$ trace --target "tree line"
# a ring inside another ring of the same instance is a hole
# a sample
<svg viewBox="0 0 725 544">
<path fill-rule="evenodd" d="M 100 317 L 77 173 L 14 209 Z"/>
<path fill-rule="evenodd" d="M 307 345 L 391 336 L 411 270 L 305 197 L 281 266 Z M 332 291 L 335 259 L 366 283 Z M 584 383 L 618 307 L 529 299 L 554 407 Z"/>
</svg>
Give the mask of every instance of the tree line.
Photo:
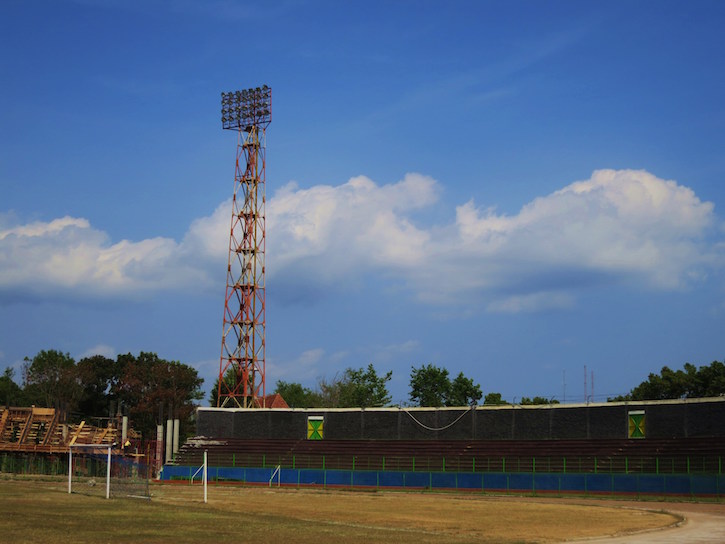
<svg viewBox="0 0 725 544">
<path fill-rule="evenodd" d="M 392 370 L 380 375 L 372 363 L 365 368 L 348 368 L 341 374 L 331 379 L 320 379 L 315 388 L 308 388 L 296 382 L 278 381 L 274 392 L 280 394 L 291 408 L 382 407 L 391 405 L 391 397 L 387 385 L 392 376 Z M 452 379 L 448 369 L 429 363 L 416 367 L 411 367 L 408 402 L 404 403 L 409 406 L 432 407 L 475 406 L 483 399 L 483 404 L 496 405 L 508 404 L 499 393 L 493 392 L 483 395 L 480 385 L 461 371 Z M 540 404 L 559 403 L 537 396 L 532 398 L 523 397 L 521 404 Z M 216 401 L 216 388 L 211 392 L 210 401 L 213 406 Z"/>
<path fill-rule="evenodd" d="M 121 354 L 114 359 L 99 355 L 83 358 L 76 362 L 69 354 L 54 350 L 42 350 L 31 359 L 26 357 L 22 372 L 22 387 L 14 382 L 14 371 L 8 367 L 0 379 L 0 402 L 10 406 L 35 406 L 59 409 L 71 422 L 118 413 L 129 416 L 133 428 L 145 438 L 154 438 L 161 408 L 166 418 L 172 410 L 173 416 L 180 418 L 180 434 L 193 433 L 193 415 L 197 402 L 203 398 L 202 386 L 203 380 L 191 366 L 175 361 L 168 361 L 153 353 L 141 352 L 137 355 Z"/>
<path fill-rule="evenodd" d="M 8 367 L 0 378 L 0 404 L 12 406 L 37 406 L 61 409 L 71 422 L 107 415 L 113 409 L 130 417 L 133 428 L 147 438 L 154 437 L 161 406 L 166 419 L 171 408 L 181 421 L 181 435 L 193 434 L 193 412 L 204 396 L 201 388 L 203 381 L 193 367 L 176 361 L 168 361 L 148 352 L 119 354 L 114 360 L 100 355 L 83 358 L 76 362 L 69 354 L 54 350 L 45 350 L 25 360 L 22 371 L 22 386 L 15 383 L 13 370 Z M 388 387 L 393 371 L 379 373 L 373 364 L 359 368 L 350 367 L 331 379 L 321 378 L 313 389 L 294 382 L 278 380 L 274 392 L 280 394 L 292 408 L 377 407 L 391 406 L 392 399 Z M 499 392 L 482 393 L 481 386 L 461 371 L 453 378 L 447 369 L 430 363 L 411 367 L 407 405 L 425 407 L 460 406 L 487 405 L 508 405 Z M 650 373 L 647 379 L 626 394 L 613 397 L 608 401 L 655 400 L 721 396 L 725 395 L 725 363 L 716 361 L 701 368 L 687 362 L 681 370 L 673 370 L 665 365 L 658 374 Z M 557 399 L 536 396 L 522 397 L 520 404 L 558 404 Z M 211 406 L 217 406 L 218 378 L 207 400 Z"/>
<path fill-rule="evenodd" d="M 291 408 L 316 407 L 376 407 L 389 406 L 391 401 L 386 384 L 391 379 L 392 371 L 380 376 L 371 363 L 367 368 L 354 369 L 350 367 L 332 380 L 321 379 L 316 388 L 311 389 L 294 382 L 277 381 L 275 392 L 283 396 Z M 665 365 L 659 374 L 650 373 L 647 379 L 632 389 L 629 393 L 608 399 L 608 401 L 659 400 L 725 396 L 725 362 L 713 361 L 710 365 L 698 367 L 686 362 L 681 370 L 673 370 Z M 483 396 L 480 385 L 462 373 L 451 379 L 448 369 L 429 364 L 411 368 L 409 396 L 406 405 L 425 407 L 460 406 L 477 405 L 482 397 L 484 405 L 509 405 L 499 392 L 491 392 Z M 525 396 L 520 399 L 519 405 L 534 405 L 559 404 L 558 399 L 538 396 L 529 397 Z"/>
<path fill-rule="evenodd" d="M 649 373 L 648 378 L 625 395 L 620 395 L 607 400 L 611 402 L 615 401 L 664 400 L 669 399 L 710 397 L 725 396 L 725 363 L 714 360 L 710 365 L 698 367 L 690 363 L 685 363 L 682 370 L 672 370 L 667 366 L 663 366 L 659 374 Z"/>
</svg>

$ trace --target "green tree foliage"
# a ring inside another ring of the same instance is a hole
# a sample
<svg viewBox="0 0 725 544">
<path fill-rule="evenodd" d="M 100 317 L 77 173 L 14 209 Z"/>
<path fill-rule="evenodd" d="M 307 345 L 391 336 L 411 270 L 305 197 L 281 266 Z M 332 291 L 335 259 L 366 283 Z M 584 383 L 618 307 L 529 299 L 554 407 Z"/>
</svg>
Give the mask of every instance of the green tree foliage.
<svg viewBox="0 0 725 544">
<path fill-rule="evenodd" d="M 429 363 L 418 368 L 412 367 L 410 378 L 410 386 L 409 399 L 415 405 L 423 407 L 437 407 L 444 406 L 449 395 L 450 387 L 450 382 L 448 370 Z"/>
<path fill-rule="evenodd" d="M 559 404 L 559 401 L 555 399 L 549 399 L 540 396 L 536 396 L 532 398 L 526 397 L 522 397 L 520 404 L 523 405 L 540 405 L 555 404 Z"/>
<path fill-rule="evenodd" d="M 418 368 L 412 367 L 411 371 L 409 399 L 414 405 L 431 407 L 476 405 L 482 396 L 480 385 L 474 383 L 472 379 L 465 377 L 462 372 L 451 382 L 448 370 L 429 363 Z"/>
<path fill-rule="evenodd" d="M 6 406 L 22 406 L 25 402 L 25 397 L 23 389 L 14 381 L 14 370 L 8 366 L 0 378 L 0 405 L 4 404 Z"/>
<path fill-rule="evenodd" d="M 712 397 L 725 395 L 725 363 L 714 360 L 710 365 L 698 368 L 687 362 L 681 370 L 673 370 L 666 366 L 662 368 L 659 374 L 650 373 L 647 380 L 638 385 L 626 395 L 608 399 L 610 401 L 645 400 L 658 400 L 684 398 Z"/>
<path fill-rule="evenodd" d="M 346 369 L 340 382 L 339 407 L 380 407 L 390 404 L 391 398 L 386 387 L 392 376 L 392 371 L 387 372 L 383 377 L 378 375 L 372 363 L 365 369 L 361 368 L 357 369 L 350 368 Z"/>
<path fill-rule="evenodd" d="M 484 398 L 484 405 L 505 405 L 510 404 L 502 399 L 501 393 L 495 392 L 489 392 Z"/>
<path fill-rule="evenodd" d="M 332 380 L 321 379 L 318 384 L 319 401 L 322 407 L 338 407 L 342 408 L 351 407 L 380 407 L 389 404 L 391 399 L 387 389 L 387 382 L 392 378 L 392 370 L 383 376 L 378 376 L 373 364 L 369 364 L 367 369 L 363 368 L 356 369 L 348 368 L 341 375 L 335 376 Z"/>
<path fill-rule="evenodd" d="M 168 416 L 169 406 L 174 410 L 173 416 L 181 420 L 181 435 L 187 435 L 196 403 L 204 397 L 201 388 L 203 381 L 194 368 L 176 361 L 167 361 L 158 357 L 155 353 L 142 352 L 136 357 L 131 354 L 119 355 L 117 361 L 121 371 L 118 383 L 112 387 L 111 393 L 128 408 L 129 416 L 133 422 L 134 428 L 146 437 L 154 436 L 160 405 Z"/>
<path fill-rule="evenodd" d="M 297 383 L 279 380 L 276 384 L 275 393 L 280 394 L 291 408 L 306 408 L 322 406 L 322 399 L 320 393 L 312 390 Z"/>
<path fill-rule="evenodd" d="M 12 372 L 8 370 L 0 380 L 0 396 L 4 393 L 6 397 L 20 398 L 24 404 L 34 404 L 39 406 L 61 408 L 68 415 L 75 411 L 75 420 L 108 415 L 112 403 L 123 406 L 123 413 L 130 417 L 132 427 L 147 437 L 154 436 L 160 405 L 168 417 L 170 407 L 181 421 L 180 433 L 184 435 L 189 431 L 196 402 L 204 397 L 200 388 L 203 381 L 194 368 L 180 362 L 161 359 L 154 353 L 141 352 L 137 357 L 131 354 L 120 355 L 114 360 L 98 355 L 82 359 L 77 363 L 68 355 L 55 350 L 41 351 L 31 359 L 25 358 L 24 375 L 24 388 L 20 397 L 12 379 Z"/>
<path fill-rule="evenodd" d="M 77 375 L 82 388 L 77 410 L 82 414 L 99 416 L 109 412 L 109 403 L 116 400 L 115 395 L 111 392 L 116 386 L 120 378 L 121 365 L 116 361 L 100 355 L 82 358 L 77 364 Z"/>
<path fill-rule="evenodd" d="M 59 408 L 66 411 L 74 410 L 82 392 L 82 388 L 78 380 L 77 371 L 74 359 L 69 354 L 54 350 L 42 350 L 31 359 L 25 357 L 24 378 L 25 392 L 28 400 L 35 405 L 51 408 Z"/>
<path fill-rule="evenodd" d="M 281 394 L 289 406 L 294 408 L 303 407 L 319 407 L 330 408 L 353 407 L 381 407 L 390 404 L 391 397 L 386 386 L 392 376 L 392 370 L 383 375 L 378 374 L 373 364 L 369 364 L 367 368 L 348 368 L 340 375 L 336 376 L 330 380 L 324 378 L 319 380 L 316 390 L 312 390 L 294 382 L 278 381 L 275 392 Z"/>
<path fill-rule="evenodd" d="M 457 406 L 476 405 L 482 397 L 482 392 L 479 384 L 474 384 L 473 380 L 464 376 L 461 371 L 458 376 L 451 382 L 449 396 L 446 402 L 446 406 Z"/>
</svg>

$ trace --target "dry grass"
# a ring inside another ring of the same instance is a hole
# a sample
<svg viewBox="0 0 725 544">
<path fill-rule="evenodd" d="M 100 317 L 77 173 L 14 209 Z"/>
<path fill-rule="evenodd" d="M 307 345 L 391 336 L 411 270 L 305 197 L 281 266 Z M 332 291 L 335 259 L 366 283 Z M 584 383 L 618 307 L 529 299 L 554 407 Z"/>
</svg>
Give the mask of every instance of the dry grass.
<svg viewBox="0 0 725 544">
<path fill-rule="evenodd" d="M 130 542 L 182 544 L 231 539 L 241 542 L 267 541 L 307 544 L 393 542 L 400 544 L 446 544 L 475 542 L 504 544 L 560 542 L 564 540 L 662 527 L 678 520 L 670 514 L 599 506 L 567 504 L 561 501 L 532 501 L 510 497 L 452 494 L 302 490 L 215 486 L 209 487 L 209 504 L 203 504 L 201 488 L 182 485 L 153 485 L 153 501 L 106 499 L 66 493 L 63 483 L 20 480 L 0 480 L 0 541 L 35 544 L 112 542 L 116 544 Z"/>
</svg>

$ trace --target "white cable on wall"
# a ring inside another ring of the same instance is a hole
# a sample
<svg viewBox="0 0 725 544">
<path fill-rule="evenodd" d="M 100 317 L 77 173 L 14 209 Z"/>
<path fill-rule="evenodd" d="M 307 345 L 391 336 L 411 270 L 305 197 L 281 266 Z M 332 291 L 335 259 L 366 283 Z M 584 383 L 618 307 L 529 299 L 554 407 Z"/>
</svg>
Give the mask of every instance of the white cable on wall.
<svg viewBox="0 0 725 544">
<path fill-rule="evenodd" d="M 455 424 L 466 415 L 469 411 L 464 411 L 458 418 L 449 424 L 439 428 L 435 428 L 427 426 L 416 419 L 407 409 L 403 409 L 404 412 L 410 416 L 413 421 L 423 428 L 430 431 L 441 431 L 451 427 Z M 474 407 L 471 407 L 470 410 L 474 410 Z"/>
</svg>

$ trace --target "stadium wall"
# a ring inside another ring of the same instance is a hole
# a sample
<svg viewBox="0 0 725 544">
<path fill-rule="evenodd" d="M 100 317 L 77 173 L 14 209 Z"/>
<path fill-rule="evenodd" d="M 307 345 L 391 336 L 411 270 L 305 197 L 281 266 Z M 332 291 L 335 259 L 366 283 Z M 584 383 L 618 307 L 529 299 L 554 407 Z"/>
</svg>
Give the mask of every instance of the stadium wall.
<svg viewBox="0 0 725 544">
<path fill-rule="evenodd" d="M 546 405 L 527 406 L 513 405 L 464 408 L 405 408 L 401 407 L 365 409 L 235 409 L 199 408 L 197 412 L 197 436 L 245 439 L 307 439 L 309 419 L 322 418 L 322 438 L 339 440 L 515 440 L 619 439 L 630 437 L 630 414 L 637 411 L 644 414 L 644 438 L 681 438 L 715 436 L 725 436 L 725 398 L 718 398 L 588 404 Z"/>
</svg>

